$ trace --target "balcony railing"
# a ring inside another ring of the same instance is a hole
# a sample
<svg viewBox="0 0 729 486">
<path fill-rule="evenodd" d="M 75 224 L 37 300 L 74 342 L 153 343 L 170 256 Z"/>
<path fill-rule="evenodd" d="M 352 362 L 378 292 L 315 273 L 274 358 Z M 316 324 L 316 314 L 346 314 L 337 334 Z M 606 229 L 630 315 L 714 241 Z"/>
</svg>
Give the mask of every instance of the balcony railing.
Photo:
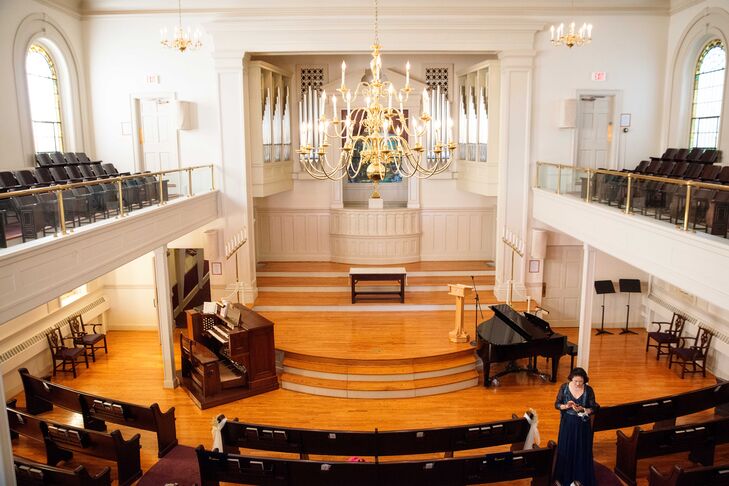
<svg viewBox="0 0 729 486">
<path fill-rule="evenodd" d="M 0 248 L 23 243 L 48 236 L 60 237 L 72 232 L 77 227 L 112 217 L 122 218 L 131 212 L 156 205 L 161 206 L 176 200 L 214 190 L 214 178 L 213 165 L 202 165 L 179 169 L 133 174 L 71 183 L 46 186 L 0 193 Z"/>
<path fill-rule="evenodd" d="M 617 208 L 627 214 L 638 214 L 674 224 L 684 231 L 702 231 L 726 238 L 729 222 L 729 186 L 704 182 L 639 174 L 633 172 L 583 168 L 567 165 L 543 162 L 538 162 L 536 187 L 567 196 L 581 199 L 588 203 L 598 203 Z"/>
</svg>

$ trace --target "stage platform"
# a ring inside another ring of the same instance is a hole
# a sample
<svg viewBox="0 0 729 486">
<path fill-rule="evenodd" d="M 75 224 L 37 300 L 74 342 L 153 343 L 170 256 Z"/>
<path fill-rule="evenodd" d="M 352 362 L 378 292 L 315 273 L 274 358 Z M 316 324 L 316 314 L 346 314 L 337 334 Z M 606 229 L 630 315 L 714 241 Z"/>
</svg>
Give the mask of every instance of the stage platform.
<svg viewBox="0 0 729 486">
<path fill-rule="evenodd" d="M 455 297 L 448 295 L 447 283 L 477 284 L 483 308 L 483 319 L 479 314 L 478 323 L 492 316 L 487 305 L 497 303 L 493 290 L 493 267 L 490 262 L 424 262 L 405 265 L 408 275 L 405 304 L 385 298 L 351 304 L 348 275 L 349 265 L 332 263 L 275 262 L 261 265 L 258 271 L 259 293 L 254 309 L 276 323 L 276 348 L 283 353 L 281 384 L 284 389 L 325 396 L 355 398 L 404 398 L 445 393 L 479 385 L 475 347 L 468 343 L 450 343 L 447 333 L 454 328 Z M 475 340 L 476 315 L 473 295 L 467 299 L 466 330 Z M 371 285 L 384 285 L 375 281 Z"/>
</svg>

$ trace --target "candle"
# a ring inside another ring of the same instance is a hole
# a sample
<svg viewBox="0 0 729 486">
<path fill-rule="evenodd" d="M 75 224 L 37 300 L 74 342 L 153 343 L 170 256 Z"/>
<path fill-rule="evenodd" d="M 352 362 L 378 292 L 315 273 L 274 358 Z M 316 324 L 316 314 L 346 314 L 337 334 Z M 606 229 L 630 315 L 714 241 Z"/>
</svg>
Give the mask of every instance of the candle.
<svg viewBox="0 0 729 486">
<path fill-rule="evenodd" d="M 399 108 L 400 112 L 403 112 L 403 98 L 402 93 L 400 93 L 398 94 L 399 104 Z"/>
<path fill-rule="evenodd" d="M 592 24 L 588 24 L 587 27 L 587 38 L 590 39 L 591 39 Z"/>
<path fill-rule="evenodd" d="M 337 99 L 335 95 L 332 95 L 331 100 L 332 98 L 332 119 L 335 120 L 337 119 Z"/>
<path fill-rule="evenodd" d="M 570 27 L 570 35 L 573 35 L 574 33 L 575 23 L 573 22 L 571 22 Z"/>
<path fill-rule="evenodd" d="M 390 84 L 388 91 L 388 109 L 392 107 L 392 96 L 394 93 L 394 87 L 391 85 Z"/>
<path fill-rule="evenodd" d="M 409 60 L 406 64 L 406 80 L 405 87 L 408 88 L 409 88 L 410 82 L 410 70 L 411 64 L 410 66 Z"/>
<path fill-rule="evenodd" d="M 345 88 L 345 80 L 346 64 L 343 60 L 342 62 L 341 67 L 341 89 L 344 90 Z"/>
<path fill-rule="evenodd" d="M 551 35 L 551 39 L 552 41 L 554 40 L 555 28 L 553 24 L 550 29 Z"/>
<path fill-rule="evenodd" d="M 347 112 L 347 118 L 349 121 L 351 114 L 351 105 L 350 107 L 351 99 L 351 92 L 347 92 L 346 98 Z"/>
<path fill-rule="evenodd" d="M 323 89 L 319 99 L 319 112 L 320 116 L 323 116 L 324 114 L 326 99 L 326 91 L 324 90 Z"/>
</svg>

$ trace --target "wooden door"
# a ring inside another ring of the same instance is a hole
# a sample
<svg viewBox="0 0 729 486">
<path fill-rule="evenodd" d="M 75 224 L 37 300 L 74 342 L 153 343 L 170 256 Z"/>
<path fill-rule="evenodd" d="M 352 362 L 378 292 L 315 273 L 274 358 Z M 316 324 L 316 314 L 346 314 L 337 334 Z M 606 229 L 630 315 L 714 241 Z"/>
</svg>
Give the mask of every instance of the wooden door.
<svg viewBox="0 0 729 486">
<path fill-rule="evenodd" d="M 545 293 L 542 299 L 541 307 L 549 311 L 549 315 L 545 316 L 552 326 L 576 326 L 579 322 L 580 296 L 582 253 L 582 246 L 548 246 L 544 275 Z"/>
<path fill-rule="evenodd" d="M 579 101 L 579 107 L 577 165 L 581 167 L 594 168 L 609 168 L 610 163 L 612 136 L 613 96 L 582 96 Z"/>
</svg>

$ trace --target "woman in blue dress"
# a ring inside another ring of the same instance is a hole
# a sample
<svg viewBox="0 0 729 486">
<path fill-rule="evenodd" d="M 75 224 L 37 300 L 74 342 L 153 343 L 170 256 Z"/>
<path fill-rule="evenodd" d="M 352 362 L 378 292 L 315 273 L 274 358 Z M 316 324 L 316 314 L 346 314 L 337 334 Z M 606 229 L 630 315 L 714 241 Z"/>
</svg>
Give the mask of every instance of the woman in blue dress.
<svg viewBox="0 0 729 486">
<path fill-rule="evenodd" d="M 590 417 L 599 407 L 596 401 L 593 389 L 588 385 L 589 377 L 583 368 L 575 368 L 568 376 L 569 381 L 561 386 L 557 395 L 555 406 L 561 413 L 560 427 L 557 448 L 557 457 L 555 473 L 555 478 L 563 485 L 569 485 L 574 481 L 580 481 L 583 486 L 597 486 L 593 458 L 593 434 Z"/>
</svg>

